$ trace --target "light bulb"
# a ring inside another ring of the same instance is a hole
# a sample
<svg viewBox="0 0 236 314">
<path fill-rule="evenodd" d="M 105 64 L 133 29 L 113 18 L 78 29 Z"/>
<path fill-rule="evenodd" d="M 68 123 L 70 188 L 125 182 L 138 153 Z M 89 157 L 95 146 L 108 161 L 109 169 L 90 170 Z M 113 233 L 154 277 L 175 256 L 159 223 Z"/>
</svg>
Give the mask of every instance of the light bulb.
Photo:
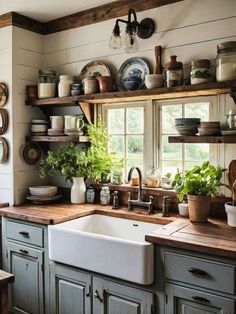
<svg viewBox="0 0 236 314">
<path fill-rule="evenodd" d="M 126 33 L 125 42 L 125 51 L 128 53 L 132 53 L 137 51 L 138 49 L 138 44 L 135 34 L 131 33 L 126 32 L 128 33 Z"/>
<path fill-rule="evenodd" d="M 119 50 L 121 48 L 122 44 L 120 35 L 116 36 L 118 35 L 114 35 L 114 31 L 111 36 L 109 41 L 109 45 L 110 49 Z"/>
</svg>

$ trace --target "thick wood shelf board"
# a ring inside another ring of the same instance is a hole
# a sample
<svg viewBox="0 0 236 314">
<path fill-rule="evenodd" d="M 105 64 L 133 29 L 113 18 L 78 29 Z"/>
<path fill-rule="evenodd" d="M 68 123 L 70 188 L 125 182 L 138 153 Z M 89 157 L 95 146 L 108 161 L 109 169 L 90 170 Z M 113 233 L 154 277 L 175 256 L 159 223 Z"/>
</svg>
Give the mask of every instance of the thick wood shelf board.
<svg viewBox="0 0 236 314">
<path fill-rule="evenodd" d="M 48 136 L 44 135 L 46 136 L 27 136 L 26 139 L 27 141 L 34 142 L 70 142 L 81 143 L 85 143 L 89 142 L 89 137 L 87 136 L 70 136 L 66 135 L 60 136 Z"/>
<path fill-rule="evenodd" d="M 190 136 L 184 135 L 186 136 L 170 136 L 168 137 L 169 143 L 216 143 L 214 144 L 221 143 L 236 143 L 236 135 L 220 136 L 200 136 L 196 135 L 194 136 Z"/>
<path fill-rule="evenodd" d="M 71 106 L 80 103 L 100 104 L 107 103 L 115 103 L 127 101 L 136 101 L 152 99 L 156 100 L 160 100 L 178 98 L 192 97 L 201 96 L 207 96 L 230 93 L 232 89 L 236 88 L 236 81 L 232 81 L 230 82 L 218 83 L 200 84 L 183 86 L 179 86 L 171 88 L 166 87 L 154 89 L 147 89 L 131 91 L 120 91 L 105 93 L 100 93 L 89 95 L 85 95 L 71 96 L 59 98 L 37 99 L 25 102 L 29 105 L 44 106 L 54 105 L 55 106 Z"/>
</svg>

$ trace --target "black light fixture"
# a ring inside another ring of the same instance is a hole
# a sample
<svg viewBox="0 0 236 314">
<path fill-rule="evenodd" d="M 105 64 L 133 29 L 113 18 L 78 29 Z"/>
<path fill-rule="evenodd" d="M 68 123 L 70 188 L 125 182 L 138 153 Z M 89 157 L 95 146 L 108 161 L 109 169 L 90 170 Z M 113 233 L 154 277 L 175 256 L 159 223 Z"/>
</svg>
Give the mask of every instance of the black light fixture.
<svg viewBox="0 0 236 314">
<path fill-rule="evenodd" d="M 136 34 L 139 38 L 146 39 L 150 37 L 151 37 L 154 32 L 155 28 L 155 26 L 154 22 L 151 18 L 147 18 L 143 19 L 140 23 L 137 21 L 137 17 L 135 11 L 131 8 L 128 12 L 128 20 L 118 19 L 117 19 L 111 36 L 109 42 L 109 47 L 112 49 L 118 50 L 121 48 L 122 44 L 120 33 L 119 21 L 126 24 L 126 28 L 125 47 L 126 52 L 133 52 L 137 51 L 137 43 Z M 133 16 L 133 21 L 132 18 L 132 14 Z"/>
</svg>

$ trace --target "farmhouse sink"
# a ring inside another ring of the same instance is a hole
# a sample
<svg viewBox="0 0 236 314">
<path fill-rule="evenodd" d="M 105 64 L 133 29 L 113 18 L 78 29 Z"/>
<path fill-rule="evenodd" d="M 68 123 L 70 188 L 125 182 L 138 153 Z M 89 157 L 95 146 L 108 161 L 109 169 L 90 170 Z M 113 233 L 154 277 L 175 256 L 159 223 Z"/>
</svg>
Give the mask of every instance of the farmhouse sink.
<svg viewBox="0 0 236 314">
<path fill-rule="evenodd" d="M 162 225 L 137 221 L 95 214 L 89 216 L 83 217 L 59 224 L 48 227 L 49 237 L 49 258 L 54 261 L 78 267 L 141 284 L 147 285 L 152 283 L 154 279 L 154 246 L 144 240 L 145 234 L 149 233 L 161 227 Z"/>
</svg>

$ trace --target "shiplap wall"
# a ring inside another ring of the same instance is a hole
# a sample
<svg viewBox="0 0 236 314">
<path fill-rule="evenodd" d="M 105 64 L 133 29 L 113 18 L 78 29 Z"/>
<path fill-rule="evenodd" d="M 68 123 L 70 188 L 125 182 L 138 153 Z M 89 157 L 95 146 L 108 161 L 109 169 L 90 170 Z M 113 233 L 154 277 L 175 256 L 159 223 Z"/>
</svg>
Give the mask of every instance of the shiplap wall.
<svg viewBox="0 0 236 314">
<path fill-rule="evenodd" d="M 115 75 L 121 64 L 128 58 L 134 56 L 145 58 L 149 64 L 152 72 L 154 64 L 154 47 L 160 44 L 163 48 L 163 64 L 169 61 L 169 56 L 175 54 L 185 65 L 189 65 L 191 60 L 199 58 L 209 58 L 214 62 L 216 55 L 216 47 L 218 43 L 230 40 L 236 40 L 236 0 L 186 0 L 182 2 L 138 13 L 138 20 L 147 17 L 153 18 L 156 22 L 157 27 L 155 33 L 150 39 L 144 40 L 139 39 L 139 51 L 134 54 L 128 54 L 122 49 L 116 53 L 108 48 L 108 41 L 116 20 L 111 20 L 79 28 L 43 36 L 14 27 L 1 29 L 0 34 L 1 39 L 0 44 L 0 67 L 4 67 L 4 76 L 0 80 L 6 80 L 13 91 L 8 103 L 7 109 L 14 108 L 11 119 L 12 123 L 6 136 L 11 142 L 11 156 L 8 163 L 0 166 L 0 201 L 7 201 L 17 204 L 23 202 L 28 185 L 40 183 L 37 166 L 29 166 L 22 162 L 19 156 L 19 150 L 25 139 L 25 135 L 28 134 L 30 122 L 33 117 L 39 117 L 40 113 L 34 109 L 25 106 L 25 85 L 37 82 L 38 69 L 42 67 L 49 67 L 55 69 L 58 74 L 71 74 L 76 76 L 87 63 L 93 60 L 100 60 L 107 64 Z M 219 150 L 219 158 L 222 165 L 227 166 L 230 161 L 236 158 L 235 145 L 220 145 Z M 217 117 L 222 120 L 228 109 L 235 106 L 229 95 L 223 95 L 218 97 Z M 13 74 L 13 79 L 11 87 L 11 70 Z M 11 64 L 11 52 L 13 61 Z M 61 185 L 65 182 L 60 180 Z M 11 43 L 9 38 L 13 38 Z"/>
</svg>

